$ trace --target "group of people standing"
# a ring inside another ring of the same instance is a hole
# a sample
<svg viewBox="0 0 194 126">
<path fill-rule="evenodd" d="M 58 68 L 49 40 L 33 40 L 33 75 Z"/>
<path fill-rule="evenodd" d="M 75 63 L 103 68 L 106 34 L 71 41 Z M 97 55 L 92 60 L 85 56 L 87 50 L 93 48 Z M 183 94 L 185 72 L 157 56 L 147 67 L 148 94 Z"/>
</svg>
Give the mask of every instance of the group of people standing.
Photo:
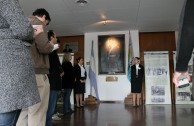
<svg viewBox="0 0 194 126">
<path fill-rule="evenodd" d="M 64 88 L 64 106 L 63 113 L 65 114 L 73 111 L 71 108 L 70 97 L 73 86 L 75 86 L 76 100 L 76 107 L 83 106 L 83 100 L 79 100 L 82 98 L 85 91 L 85 86 L 86 72 L 83 66 L 83 58 L 78 58 L 78 63 L 74 68 L 70 62 L 71 58 L 71 54 L 65 54 L 65 59 L 62 65 L 60 64 L 56 49 L 59 47 L 55 32 L 51 30 L 47 32 L 44 28 L 50 23 L 51 19 L 49 14 L 44 8 L 36 9 L 29 18 L 25 17 L 24 13 L 20 5 L 18 0 L 0 0 L 0 53 L 1 51 L 0 60 L 0 93 L 1 91 L 0 100 L 0 126 L 52 126 L 52 116 L 56 109 L 58 91 Z"/>
<path fill-rule="evenodd" d="M 48 12 L 44 9 L 38 9 L 34 11 L 31 17 L 27 18 L 24 15 L 22 8 L 20 7 L 19 0 L 0 0 L 0 72 L 0 93 L 1 91 L 0 100 L 0 126 L 46 126 L 44 125 L 51 126 L 52 115 L 54 114 L 56 106 L 58 90 L 61 90 L 61 84 L 64 89 L 64 106 L 63 113 L 70 113 L 74 111 L 71 109 L 70 96 L 73 88 L 75 88 L 76 100 L 76 107 L 83 107 L 83 93 L 85 93 L 85 81 L 87 76 L 85 68 L 83 66 L 83 58 L 78 58 L 77 60 L 78 64 L 73 67 L 70 61 L 72 57 L 70 53 L 65 54 L 62 66 L 59 61 L 56 50 L 58 47 L 56 35 L 53 31 L 46 32 L 45 27 L 50 23 L 51 19 Z M 188 62 L 193 49 L 193 30 L 189 30 L 193 28 L 193 17 L 189 15 L 193 13 L 192 8 L 194 4 L 192 0 L 187 0 L 185 3 L 182 18 L 183 18 L 180 31 L 180 39 L 178 49 L 179 53 L 177 60 L 176 71 L 174 75 L 173 82 L 178 86 L 178 79 L 180 75 L 184 75 L 189 81 L 190 79 L 187 69 Z M 135 64 L 131 68 L 131 91 L 133 94 L 133 106 L 140 106 L 140 98 L 142 87 L 142 80 L 144 72 L 144 68 L 140 64 L 140 60 L 137 56 L 134 60 Z M 188 49 L 189 49 L 188 56 L 184 57 Z"/>
<path fill-rule="evenodd" d="M 84 61 L 82 57 L 77 58 L 77 63 L 73 68 L 71 61 L 72 56 L 71 55 L 70 53 L 65 53 L 64 58 L 64 60 L 62 64 L 62 67 L 64 71 L 64 76 L 62 78 L 62 84 L 64 91 L 64 113 L 68 113 L 74 111 L 71 108 L 70 97 L 72 90 L 73 89 L 74 89 L 76 105 L 76 107 L 83 107 L 83 95 L 85 92 L 85 83 L 87 75 L 86 71 L 83 65 Z"/>
</svg>

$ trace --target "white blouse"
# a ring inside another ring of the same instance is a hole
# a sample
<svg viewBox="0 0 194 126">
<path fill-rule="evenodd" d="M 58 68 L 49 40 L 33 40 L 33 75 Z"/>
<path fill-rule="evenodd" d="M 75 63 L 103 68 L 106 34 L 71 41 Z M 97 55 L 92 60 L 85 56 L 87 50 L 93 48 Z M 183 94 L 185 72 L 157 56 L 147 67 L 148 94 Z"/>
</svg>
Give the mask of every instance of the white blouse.
<svg viewBox="0 0 194 126">
<path fill-rule="evenodd" d="M 81 77 L 85 77 L 85 68 L 82 66 L 84 65 L 80 65 L 79 63 L 79 65 L 81 69 Z"/>
<path fill-rule="evenodd" d="M 138 75 L 139 64 L 136 64 L 136 75 Z"/>
</svg>

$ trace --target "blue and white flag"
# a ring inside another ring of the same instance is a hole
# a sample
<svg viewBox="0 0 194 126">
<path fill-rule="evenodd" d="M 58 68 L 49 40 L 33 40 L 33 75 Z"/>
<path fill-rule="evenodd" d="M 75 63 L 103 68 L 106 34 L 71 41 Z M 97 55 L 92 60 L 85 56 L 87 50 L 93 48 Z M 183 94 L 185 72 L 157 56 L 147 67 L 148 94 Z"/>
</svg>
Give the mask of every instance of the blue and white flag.
<svg viewBox="0 0 194 126">
<path fill-rule="evenodd" d="M 132 41 L 130 39 L 129 44 L 128 57 L 128 69 L 127 73 L 128 71 L 127 76 L 129 81 L 131 81 L 131 66 L 133 65 L 133 61 L 134 57 L 132 45 Z"/>
<path fill-rule="evenodd" d="M 90 91 L 91 90 L 92 92 L 92 86 L 94 89 L 96 94 L 96 98 L 99 100 L 98 90 L 96 76 L 96 70 L 95 66 L 96 68 L 94 56 L 93 45 L 93 40 L 92 42 L 92 46 L 91 53 L 90 62 L 89 71 L 89 75 L 91 87 Z"/>
</svg>

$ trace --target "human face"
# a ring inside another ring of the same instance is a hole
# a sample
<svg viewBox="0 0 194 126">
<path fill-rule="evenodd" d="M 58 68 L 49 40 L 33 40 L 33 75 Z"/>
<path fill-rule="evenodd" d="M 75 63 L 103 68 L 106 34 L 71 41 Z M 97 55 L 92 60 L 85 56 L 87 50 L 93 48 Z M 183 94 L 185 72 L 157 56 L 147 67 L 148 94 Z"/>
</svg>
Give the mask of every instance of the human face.
<svg viewBox="0 0 194 126">
<path fill-rule="evenodd" d="M 58 43 L 57 42 L 57 41 L 56 33 L 54 33 L 53 39 L 56 39 L 56 41 L 54 41 L 55 43 L 54 44 Z"/>
<path fill-rule="evenodd" d="M 79 64 L 82 65 L 83 65 L 84 61 L 82 57 L 79 61 Z"/>
<path fill-rule="evenodd" d="M 51 39 L 50 43 L 51 42 L 54 44 L 58 43 L 57 42 L 56 32 L 55 34 L 53 31 L 54 35 L 50 37 L 50 41 Z"/>
<path fill-rule="evenodd" d="M 139 60 L 136 58 L 134 58 L 134 64 L 139 64 Z"/>
<path fill-rule="evenodd" d="M 48 22 L 50 21 L 46 20 L 46 16 L 44 14 L 42 17 L 36 16 L 41 22 L 43 22 L 44 25 L 48 25 L 50 23 Z"/>
<path fill-rule="evenodd" d="M 45 21 L 43 22 L 45 25 L 49 25 L 50 21 L 49 21 L 45 19 Z"/>
<path fill-rule="evenodd" d="M 72 57 L 71 54 L 69 54 L 68 59 L 68 61 L 71 61 Z"/>
</svg>

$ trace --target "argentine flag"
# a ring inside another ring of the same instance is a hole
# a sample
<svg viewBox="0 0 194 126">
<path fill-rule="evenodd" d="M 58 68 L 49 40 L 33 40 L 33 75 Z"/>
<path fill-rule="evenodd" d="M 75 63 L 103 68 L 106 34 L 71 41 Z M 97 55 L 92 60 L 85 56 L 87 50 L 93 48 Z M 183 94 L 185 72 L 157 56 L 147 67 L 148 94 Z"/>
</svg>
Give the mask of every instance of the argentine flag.
<svg viewBox="0 0 194 126">
<path fill-rule="evenodd" d="M 92 42 L 92 46 L 91 53 L 90 61 L 89 72 L 89 76 L 91 87 L 90 89 L 91 91 L 90 90 L 91 95 L 93 94 L 91 93 L 92 89 L 92 86 L 94 88 L 97 100 L 98 99 L 99 100 L 98 90 L 96 76 L 95 60 L 94 57 L 93 44 L 93 40 Z"/>
</svg>

